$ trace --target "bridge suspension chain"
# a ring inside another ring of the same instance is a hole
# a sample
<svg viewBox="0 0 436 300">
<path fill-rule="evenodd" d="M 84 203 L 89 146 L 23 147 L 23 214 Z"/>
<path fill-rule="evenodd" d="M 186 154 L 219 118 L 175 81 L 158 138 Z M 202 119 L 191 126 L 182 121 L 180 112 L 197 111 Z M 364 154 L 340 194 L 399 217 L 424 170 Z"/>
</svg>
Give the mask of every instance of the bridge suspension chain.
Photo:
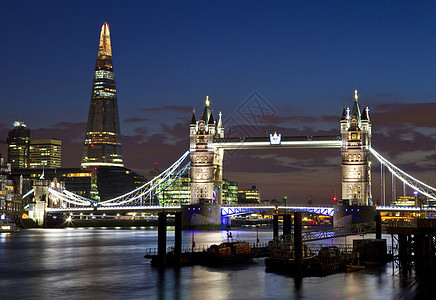
<svg viewBox="0 0 436 300">
<path fill-rule="evenodd" d="M 78 206 L 111 206 L 115 205 L 119 206 L 123 205 L 136 203 L 149 200 L 163 191 L 179 179 L 190 167 L 190 161 L 182 167 L 180 167 L 185 159 L 189 156 L 190 151 L 188 150 L 175 162 L 163 172 L 151 180 L 139 187 L 123 195 L 107 200 L 99 202 L 73 193 L 67 190 L 57 191 L 50 188 L 48 190 L 51 195 L 61 200 Z"/>
<path fill-rule="evenodd" d="M 400 169 L 391 163 L 372 148 L 369 148 L 370 152 L 378 159 L 380 163 L 384 164 L 393 175 L 400 180 L 405 184 L 411 188 L 428 197 L 436 200 L 436 189 L 422 182 L 410 175 Z"/>
<path fill-rule="evenodd" d="M 56 198 L 68 203 L 73 204 L 79 206 L 90 206 L 92 202 L 91 203 L 92 200 L 85 198 L 87 200 L 84 200 L 74 196 L 79 196 L 77 195 L 72 196 L 65 193 L 62 193 L 66 191 L 60 192 L 55 190 L 51 188 L 48 188 L 48 192 L 53 196 Z"/>
</svg>

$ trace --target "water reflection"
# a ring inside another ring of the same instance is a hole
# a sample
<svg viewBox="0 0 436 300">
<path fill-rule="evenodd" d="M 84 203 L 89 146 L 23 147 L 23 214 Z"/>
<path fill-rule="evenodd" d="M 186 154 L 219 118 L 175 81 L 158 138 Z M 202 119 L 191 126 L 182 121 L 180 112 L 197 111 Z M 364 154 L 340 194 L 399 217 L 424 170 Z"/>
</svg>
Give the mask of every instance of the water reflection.
<svg viewBox="0 0 436 300">
<path fill-rule="evenodd" d="M 282 299 L 286 298 L 303 299 L 382 299 L 406 299 L 435 295 L 435 281 L 430 278 L 416 278 L 414 272 L 399 274 L 398 269 L 389 264 L 380 268 L 345 274 L 337 274 L 321 278 L 308 278 L 298 279 L 285 275 L 265 272 L 264 259 L 255 259 L 253 264 L 231 267 L 214 268 L 199 266 L 190 266 L 177 269 L 169 268 L 162 272 L 150 265 L 149 261 L 143 258 L 145 249 L 157 247 L 157 231 L 153 229 L 84 229 L 34 229 L 11 235 L 0 235 L 0 298 L 66 298 L 99 298 L 198 299 Z M 190 247 L 193 234 L 197 245 L 210 245 L 226 239 L 226 231 L 200 232 L 185 231 L 182 238 L 184 248 Z M 256 229 L 233 231 L 234 238 L 251 242 L 256 242 Z M 271 239 L 273 233 L 267 229 L 258 231 L 261 242 L 265 242 Z M 174 244 L 174 232 L 169 230 L 167 246 Z M 325 243 L 343 243 L 344 239 L 332 239 Z M 347 238 L 347 243 L 352 243 L 352 238 Z"/>
</svg>

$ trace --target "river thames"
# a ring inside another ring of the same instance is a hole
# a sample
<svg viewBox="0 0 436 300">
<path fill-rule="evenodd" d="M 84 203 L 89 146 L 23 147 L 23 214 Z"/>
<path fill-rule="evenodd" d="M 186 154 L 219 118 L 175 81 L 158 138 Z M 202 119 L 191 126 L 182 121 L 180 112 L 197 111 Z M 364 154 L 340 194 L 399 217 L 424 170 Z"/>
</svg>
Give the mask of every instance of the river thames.
<svg viewBox="0 0 436 300">
<path fill-rule="evenodd" d="M 150 261 L 144 258 L 146 248 L 157 248 L 157 227 L 120 229 L 112 228 L 54 229 L 29 229 L 13 234 L 0 234 L 0 299 L 202 299 L 384 299 L 422 299 L 434 290 L 426 288 L 411 275 L 406 278 L 400 276 L 391 262 L 382 267 L 351 273 L 342 273 L 320 278 L 305 278 L 298 282 L 291 276 L 265 272 L 264 258 L 256 258 L 252 264 L 221 267 L 187 266 L 177 270 L 169 268 L 162 272 L 151 266 Z M 183 248 L 190 247 L 193 239 L 198 247 L 219 243 L 226 239 L 226 231 L 201 232 L 183 231 Z M 234 238 L 255 243 L 257 233 L 255 229 L 231 230 Z M 259 229 L 258 235 L 261 242 L 266 242 L 272 239 L 272 229 Z M 323 244 L 352 243 L 352 237 L 323 241 Z M 172 247 L 174 239 L 174 229 L 169 227 L 167 245 Z"/>
</svg>

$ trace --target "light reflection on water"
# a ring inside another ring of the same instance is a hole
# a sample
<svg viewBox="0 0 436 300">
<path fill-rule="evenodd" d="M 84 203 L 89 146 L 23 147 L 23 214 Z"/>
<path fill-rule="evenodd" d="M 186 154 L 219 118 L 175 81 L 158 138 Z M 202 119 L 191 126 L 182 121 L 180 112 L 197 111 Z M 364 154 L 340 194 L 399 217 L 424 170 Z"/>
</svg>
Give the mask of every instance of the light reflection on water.
<svg viewBox="0 0 436 300">
<path fill-rule="evenodd" d="M 418 283 L 413 279 L 401 279 L 398 274 L 392 275 L 393 270 L 391 264 L 378 268 L 347 274 L 337 274 L 321 278 L 305 278 L 299 281 L 288 275 L 265 272 L 263 259 L 255 259 L 252 264 L 217 268 L 198 266 L 190 266 L 175 270 L 170 268 L 163 272 L 151 267 L 149 261 L 143 258 L 146 249 L 157 247 L 157 228 L 133 229 L 84 229 L 29 229 L 16 234 L 0 236 L 0 299 L 21 298 L 56 298 L 75 299 L 79 298 L 114 299 L 120 298 L 165 299 L 280 299 L 284 298 L 299 299 L 409 299 L 416 295 Z M 190 247 L 193 237 L 197 245 L 210 245 L 226 239 L 226 231 L 196 232 L 186 231 L 183 234 L 183 248 Z M 255 229 L 232 231 L 234 237 L 240 240 L 255 242 L 257 234 Z M 258 234 L 261 242 L 268 242 L 272 236 L 271 229 L 260 229 Z M 174 230 L 170 228 L 167 237 L 167 245 L 172 247 L 174 240 Z M 344 243 L 344 238 L 322 242 L 334 244 Z M 348 237 L 346 242 L 351 243 L 353 238 Z"/>
</svg>

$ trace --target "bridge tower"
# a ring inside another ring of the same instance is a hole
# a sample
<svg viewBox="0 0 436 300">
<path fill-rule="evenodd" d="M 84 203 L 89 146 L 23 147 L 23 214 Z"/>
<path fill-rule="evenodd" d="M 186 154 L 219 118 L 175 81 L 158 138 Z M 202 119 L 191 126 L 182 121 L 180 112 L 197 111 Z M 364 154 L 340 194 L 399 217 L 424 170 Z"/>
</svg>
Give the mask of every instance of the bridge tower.
<svg viewBox="0 0 436 300">
<path fill-rule="evenodd" d="M 214 137 L 224 137 L 224 130 L 222 122 L 222 117 L 220 112 L 218 123 L 214 120 L 208 96 L 206 98 L 205 106 L 200 119 L 196 121 L 195 110 L 193 113 L 190 125 L 190 147 L 191 169 L 191 204 L 221 204 L 222 188 L 222 175 L 223 149 L 217 149 L 212 146 Z"/>
<path fill-rule="evenodd" d="M 44 174 L 39 178 L 33 181 L 34 197 L 33 203 L 30 206 L 29 212 L 29 216 L 37 222 L 41 226 L 49 226 L 54 224 L 47 219 L 47 208 L 60 207 L 65 207 L 61 199 L 59 199 L 50 194 L 48 190 L 50 188 L 55 190 L 60 191 L 65 189 L 65 181 L 60 182 L 57 178 L 51 180 L 45 179 Z M 55 216 L 58 218 L 58 222 L 61 222 L 62 220 L 61 216 Z"/>
<path fill-rule="evenodd" d="M 206 97 L 205 106 L 202 114 L 199 120 L 196 119 L 194 109 L 190 125 L 190 143 L 191 173 L 191 196 L 190 205 L 186 205 L 182 207 L 183 228 L 188 228 L 199 225 L 208 227 L 211 226 L 215 227 L 221 225 L 221 210 L 222 186 L 222 177 L 223 149 L 218 149 L 213 146 L 213 138 L 224 137 L 224 130 L 220 113 L 218 122 L 214 120 L 208 96 Z"/>
<path fill-rule="evenodd" d="M 32 210 L 30 214 L 33 219 L 41 226 L 45 224 L 46 212 L 47 205 L 49 201 L 49 194 L 48 190 L 49 186 L 49 181 L 42 176 L 40 179 L 34 180 L 33 184 L 34 192 L 34 202 L 35 204 L 31 206 Z"/>
<path fill-rule="evenodd" d="M 353 108 L 350 116 L 350 110 L 344 108 L 341 120 L 341 128 L 342 146 L 341 150 L 342 162 L 342 203 L 352 205 L 372 205 L 371 184 L 371 167 L 369 147 L 371 146 L 371 123 L 369 117 L 368 107 L 364 105 L 362 115 L 359 108 L 357 90 L 356 90 Z"/>
<path fill-rule="evenodd" d="M 340 123 L 341 129 L 342 144 L 341 148 L 342 166 L 342 199 L 337 202 L 344 207 L 335 209 L 335 223 L 340 218 L 348 217 L 350 222 L 360 222 L 372 219 L 372 208 L 370 208 L 368 216 L 366 216 L 366 211 L 365 207 L 372 207 L 371 178 L 371 165 L 369 148 L 371 147 L 371 124 L 369 116 L 369 109 L 364 104 L 362 114 L 360 111 L 358 100 L 357 90 L 356 89 L 354 104 L 350 114 L 350 108 L 344 107 Z M 347 213 L 341 214 L 337 213 L 343 209 L 346 212 L 359 212 L 358 214 L 354 214 L 355 220 L 352 221 L 354 215 Z M 348 208 L 348 206 L 360 206 L 357 208 Z"/>
</svg>

